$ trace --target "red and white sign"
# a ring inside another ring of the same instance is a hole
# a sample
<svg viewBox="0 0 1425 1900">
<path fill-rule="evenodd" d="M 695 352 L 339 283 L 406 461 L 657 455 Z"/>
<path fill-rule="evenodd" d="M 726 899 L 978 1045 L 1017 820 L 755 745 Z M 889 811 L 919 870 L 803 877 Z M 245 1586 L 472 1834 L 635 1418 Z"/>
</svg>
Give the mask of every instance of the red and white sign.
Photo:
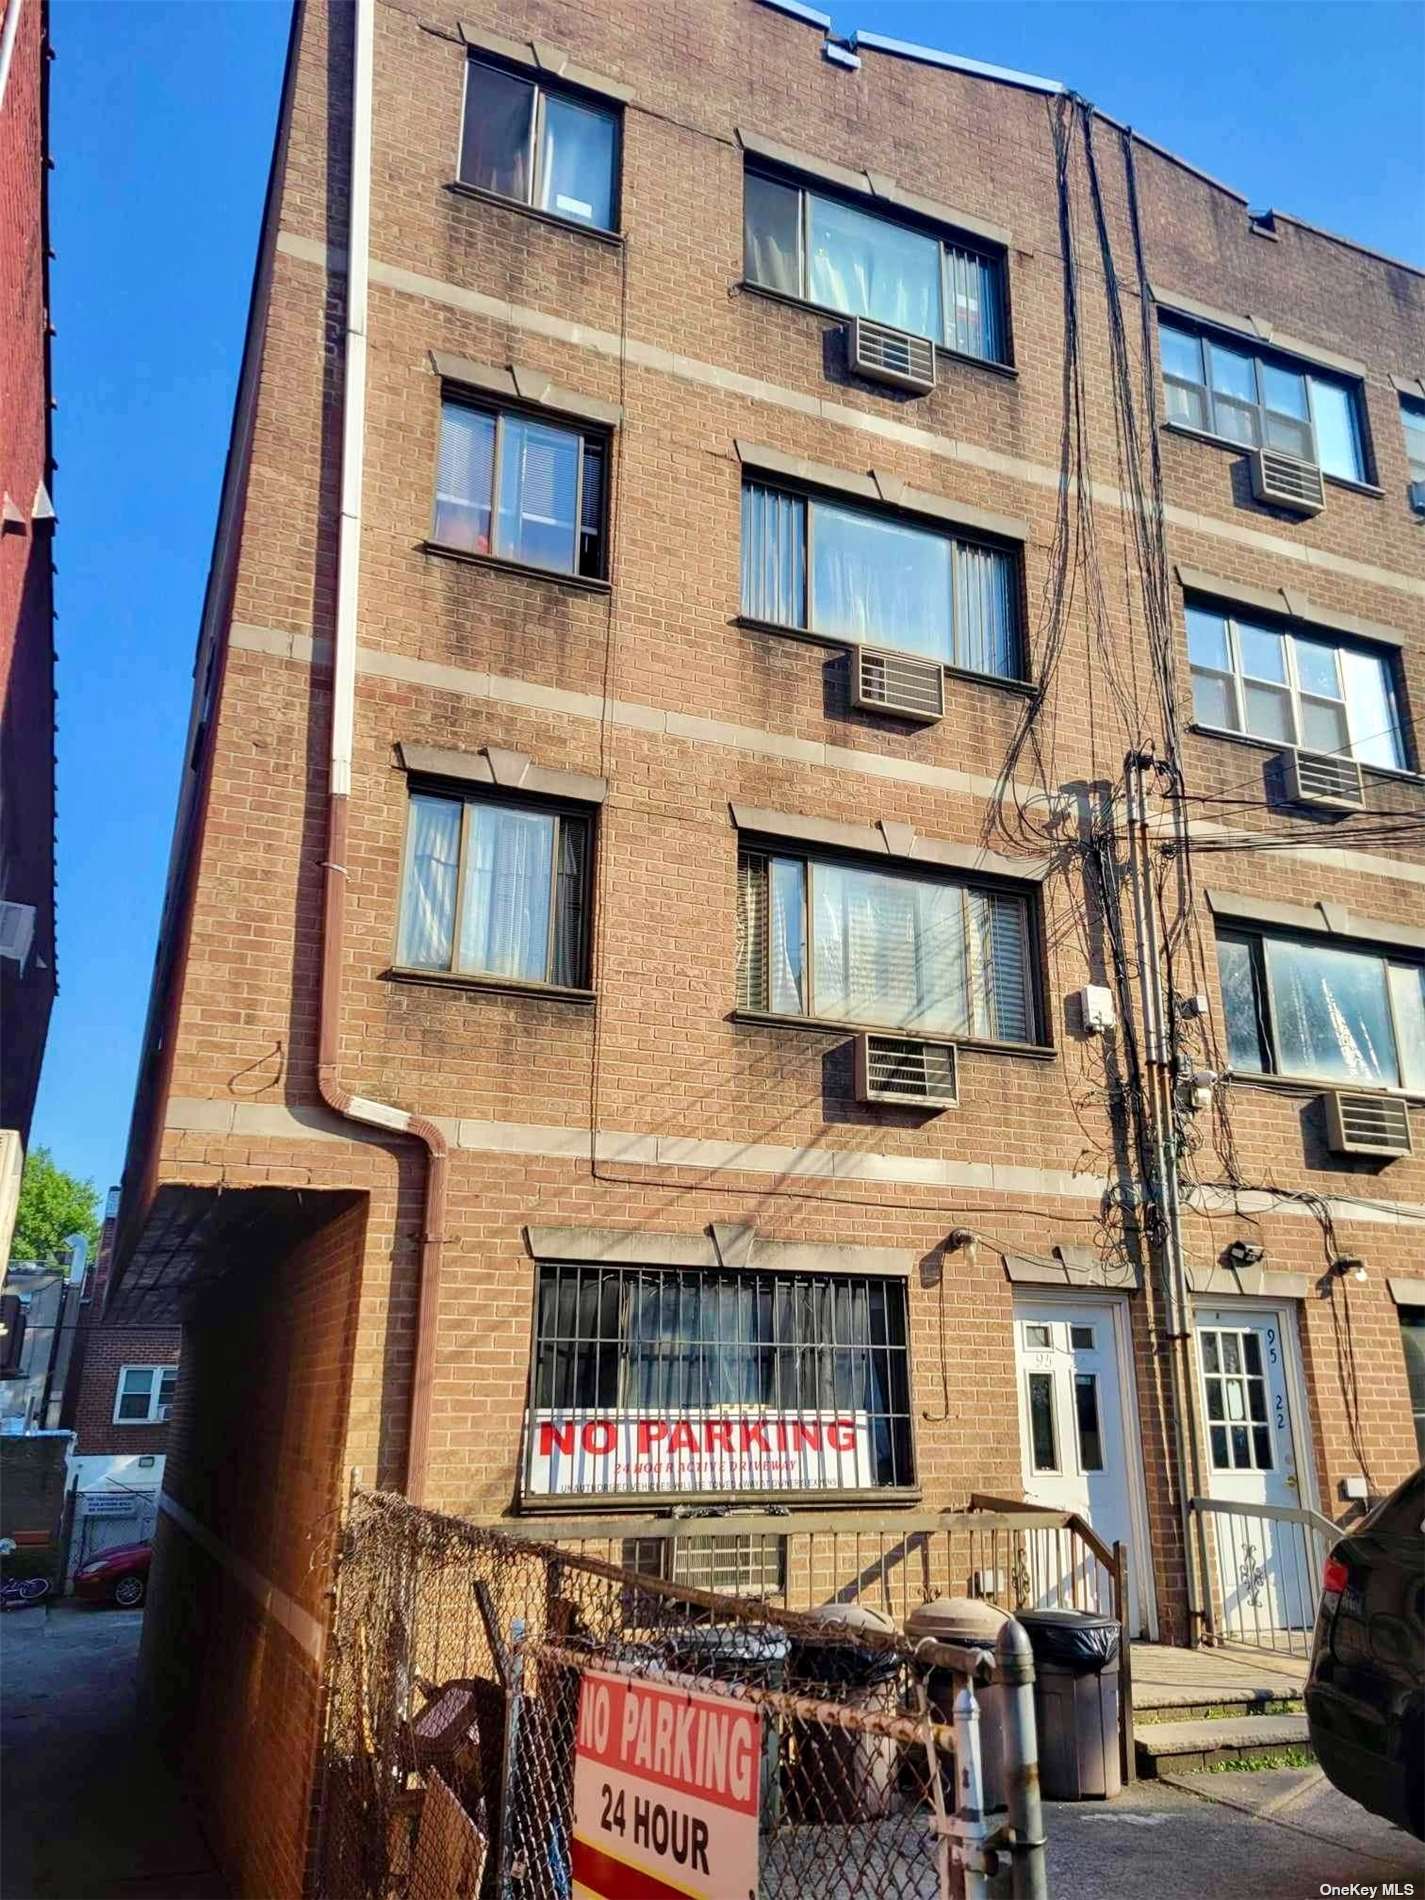
<svg viewBox="0 0 1425 1900">
<path fill-rule="evenodd" d="M 537 1411 L 526 1416 L 530 1435 L 526 1490 L 533 1495 L 588 1495 L 615 1492 L 679 1493 L 871 1488 L 873 1480 L 869 1416 L 864 1412 L 792 1412 L 687 1410 L 663 1414 Z"/>
<path fill-rule="evenodd" d="M 592 1671 L 582 1675 L 574 1775 L 573 1896 L 579 1900 L 753 1900 L 758 1890 L 758 1845 L 762 1728 L 760 1712 L 733 1698 Z"/>
</svg>

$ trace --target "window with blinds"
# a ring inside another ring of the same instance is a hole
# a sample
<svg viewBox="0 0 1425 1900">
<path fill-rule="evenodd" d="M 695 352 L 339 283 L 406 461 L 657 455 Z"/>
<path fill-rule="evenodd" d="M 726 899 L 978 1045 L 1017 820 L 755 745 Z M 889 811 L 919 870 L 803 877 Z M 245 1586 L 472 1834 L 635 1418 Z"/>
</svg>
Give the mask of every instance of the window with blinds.
<svg viewBox="0 0 1425 1900">
<path fill-rule="evenodd" d="M 769 851 L 744 850 L 738 868 L 738 1007 L 750 1012 L 1020 1044 L 1034 1043 L 1037 1032 L 1028 899 L 1020 893 L 834 861 L 800 858 Z"/>
<path fill-rule="evenodd" d="M 1023 677 L 1017 564 L 1008 549 L 961 538 L 912 519 L 751 482 L 744 484 L 742 506 L 742 613 L 770 625 L 805 630 L 831 639 L 895 650 L 994 677 L 1017 680 Z"/>
<path fill-rule="evenodd" d="M 497 411 L 449 397 L 443 402 L 432 540 L 439 546 L 587 578 L 605 577 L 607 437 L 513 411 Z"/>
</svg>

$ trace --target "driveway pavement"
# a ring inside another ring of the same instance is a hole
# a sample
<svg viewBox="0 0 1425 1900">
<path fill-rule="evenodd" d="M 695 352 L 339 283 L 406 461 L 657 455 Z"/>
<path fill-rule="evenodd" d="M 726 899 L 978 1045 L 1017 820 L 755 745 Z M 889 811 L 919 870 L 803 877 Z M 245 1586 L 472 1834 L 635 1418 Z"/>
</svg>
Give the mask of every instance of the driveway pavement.
<svg viewBox="0 0 1425 1900">
<path fill-rule="evenodd" d="M 1112 1803 L 1046 1803 L 1050 1892 L 1054 1900 L 1279 1900 L 1315 1900 L 1333 1892 L 1373 1900 L 1390 1893 L 1425 1895 L 1425 1849 L 1409 1835 L 1372 1815 L 1334 1789 L 1315 1767 L 1302 1770 L 1216 1773 L 1137 1783 Z"/>
<path fill-rule="evenodd" d="M 0 1837 L 0 1893 L 4 1900 L 219 1900 L 225 1893 L 183 1793 L 138 1722 L 134 1684 L 142 1613 L 95 1609 L 62 1602 L 53 1607 L 13 1610 L 0 1615 L 0 1792 L 4 1824 Z"/>
</svg>

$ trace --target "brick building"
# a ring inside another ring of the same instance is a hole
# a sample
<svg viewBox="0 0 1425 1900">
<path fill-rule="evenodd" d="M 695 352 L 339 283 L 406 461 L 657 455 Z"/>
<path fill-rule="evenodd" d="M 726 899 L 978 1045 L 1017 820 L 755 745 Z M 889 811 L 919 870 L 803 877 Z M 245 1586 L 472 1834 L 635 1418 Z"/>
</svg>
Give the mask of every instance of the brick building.
<svg viewBox="0 0 1425 1900">
<path fill-rule="evenodd" d="M 1133 1556 L 1135 1628 L 1181 1642 L 1204 1632 L 1214 1584 L 1184 1565 L 1184 1504 L 1193 1494 L 1341 1514 L 1399 1481 L 1417 1459 L 1405 1345 L 1425 1294 L 1420 733 L 1425 567 L 1407 443 L 1425 396 L 1425 276 L 1244 198 L 1047 82 L 865 37 L 833 43 L 807 8 L 728 0 L 689 9 L 514 0 L 497 13 L 313 1 L 297 11 L 198 663 L 185 783 L 125 1180 L 112 1309 L 132 1325 L 186 1318 L 146 1658 L 149 1689 L 178 1736 L 197 1734 L 213 1834 L 243 1891 L 296 1892 L 306 1852 L 332 1522 L 350 1473 L 475 1517 L 775 1494 L 804 1507 L 962 1506 L 973 1490 L 1072 1502 Z"/>
<path fill-rule="evenodd" d="M 15 1130 L 21 1148 L 27 1141 L 56 981 L 54 937 L 54 688 L 51 403 L 47 189 L 48 147 L 48 0 L 8 0 L 0 13 L 0 1049 L 0 1131 Z M 9 1226 L 0 1233 L 8 1249 Z"/>
</svg>

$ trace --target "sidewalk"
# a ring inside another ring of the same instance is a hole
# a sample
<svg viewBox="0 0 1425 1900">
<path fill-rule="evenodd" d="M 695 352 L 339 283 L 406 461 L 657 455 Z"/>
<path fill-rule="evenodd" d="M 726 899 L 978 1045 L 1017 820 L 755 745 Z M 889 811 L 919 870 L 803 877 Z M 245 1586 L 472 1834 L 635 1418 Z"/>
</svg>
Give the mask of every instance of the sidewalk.
<svg viewBox="0 0 1425 1900">
<path fill-rule="evenodd" d="M 134 1682 L 142 1613 L 95 1609 L 62 1602 L 52 1607 L 9 1611 L 0 1616 L 0 1747 L 3 1751 L 3 1832 L 0 1836 L 0 1894 L 10 1900 L 218 1900 L 227 1892 L 211 1861 L 184 1795 L 136 1720 Z"/>
</svg>

